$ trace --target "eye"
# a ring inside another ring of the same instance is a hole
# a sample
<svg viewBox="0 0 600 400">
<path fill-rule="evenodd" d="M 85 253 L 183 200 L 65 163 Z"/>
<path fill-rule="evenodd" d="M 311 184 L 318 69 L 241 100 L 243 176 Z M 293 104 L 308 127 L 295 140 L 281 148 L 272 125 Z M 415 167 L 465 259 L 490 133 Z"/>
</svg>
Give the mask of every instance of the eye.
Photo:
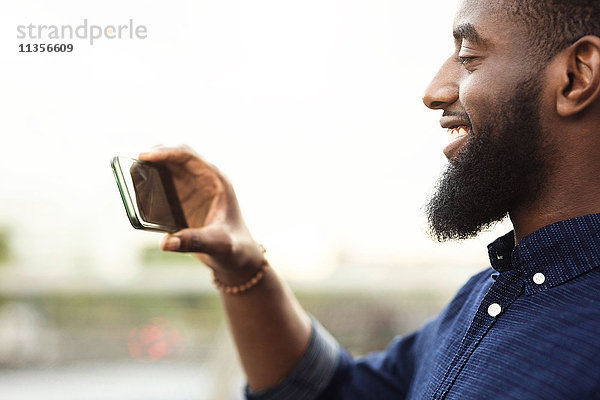
<svg viewBox="0 0 600 400">
<path fill-rule="evenodd" d="M 460 64 L 466 71 L 469 74 L 475 71 L 475 70 L 479 64 L 479 62 L 475 62 L 480 59 L 480 57 L 474 56 L 457 56 L 456 58 L 456 62 Z"/>
<path fill-rule="evenodd" d="M 467 65 L 477 58 L 478 57 L 469 57 L 457 56 L 456 61 L 463 65 Z"/>
</svg>

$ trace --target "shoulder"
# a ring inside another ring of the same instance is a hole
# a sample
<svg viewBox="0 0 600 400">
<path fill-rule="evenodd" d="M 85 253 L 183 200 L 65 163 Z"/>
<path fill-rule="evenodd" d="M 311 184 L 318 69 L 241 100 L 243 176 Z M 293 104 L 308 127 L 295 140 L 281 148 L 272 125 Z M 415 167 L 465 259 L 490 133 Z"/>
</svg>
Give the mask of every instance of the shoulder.
<svg viewBox="0 0 600 400">
<path fill-rule="evenodd" d="M 471 277 L 458 291 L 452 299 L 436 317 L 431 320 L 419 331 L 418 346 L 426 348 L 434 343 L 440 342 L 441 338 L 447 338 L 452 336 L 451 333 L 461 330 L 469 324 L 478 307 L 482 299 L 488 291 L 495 279 L 491 276 L 496 272 L 491 268 L 487 268 Z"/>
<path fill-rule="evenodd" d="M 494 280 L 493 276 L 495 272 L 492 268 L 488 268 L 471 277 L 458 291 L 454 297 L 445 308 L 440 315 L 442 319 L 448 314 L 455 315 L 457 311 L 472 307 L 474 304 L 478 304 L 480 300 L 487 292 Z"/>
</svg>

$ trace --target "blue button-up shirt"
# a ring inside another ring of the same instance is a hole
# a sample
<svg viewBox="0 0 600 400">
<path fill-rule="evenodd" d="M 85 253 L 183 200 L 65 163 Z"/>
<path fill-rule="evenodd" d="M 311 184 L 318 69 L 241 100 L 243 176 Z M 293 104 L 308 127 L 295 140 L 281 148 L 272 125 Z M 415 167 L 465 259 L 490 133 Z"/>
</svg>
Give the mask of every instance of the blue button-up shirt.
<svg viewBox="0 0 600 400">
<path fill-rule="evenodd" d="M 472 277 L 439 316 L 412 335 L 396 338 L 385 351 L 354 360 L 315 320 L 310 344 L 303 358 L 286 380 L 275 387 L 260 393 L 246 392 L 249 400 L 286 399 L 302 400 L 307 399 L 370 399 L 514 399 L 573 400 L 600 399 L 600 267 L 600 213 L 551 224 L 524 238 L 515 247 L 513 231 L 488 246 L 491 268 Z"/>
</svg>

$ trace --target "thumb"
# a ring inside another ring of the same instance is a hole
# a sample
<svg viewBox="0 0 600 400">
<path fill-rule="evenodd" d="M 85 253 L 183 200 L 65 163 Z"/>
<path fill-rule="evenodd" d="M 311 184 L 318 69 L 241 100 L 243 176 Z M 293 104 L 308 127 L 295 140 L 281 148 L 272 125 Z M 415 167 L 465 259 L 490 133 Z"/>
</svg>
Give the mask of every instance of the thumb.
<svg viewBox="0 0 600 400">
<path fill-rule="evenodd" d="M 166 236 L 162 240 L 160 245 L 161 249 L 166 251 L 187 252 L 213 254 L 223 252 L 226 248 L 226 244 L 232 242 L 225 234 L 222 229 L 215 226 L 209 226 L 201 228 L 188 228 Z"/>
</svg>

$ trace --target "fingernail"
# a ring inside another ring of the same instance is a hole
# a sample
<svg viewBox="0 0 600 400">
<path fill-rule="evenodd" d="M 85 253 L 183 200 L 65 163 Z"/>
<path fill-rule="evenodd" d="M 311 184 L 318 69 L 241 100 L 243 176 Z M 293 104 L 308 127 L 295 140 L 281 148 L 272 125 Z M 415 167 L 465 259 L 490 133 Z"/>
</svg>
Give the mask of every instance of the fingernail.
<svg viewBox="0 0 600 400">
<path fill-rule="evenodd" d="M 180 238 L 176 237 L 170 237 L 164 241 L 163 249 L 169 251 L 173 251 L 179 249 L 181 242 Z"/>
</svg>

